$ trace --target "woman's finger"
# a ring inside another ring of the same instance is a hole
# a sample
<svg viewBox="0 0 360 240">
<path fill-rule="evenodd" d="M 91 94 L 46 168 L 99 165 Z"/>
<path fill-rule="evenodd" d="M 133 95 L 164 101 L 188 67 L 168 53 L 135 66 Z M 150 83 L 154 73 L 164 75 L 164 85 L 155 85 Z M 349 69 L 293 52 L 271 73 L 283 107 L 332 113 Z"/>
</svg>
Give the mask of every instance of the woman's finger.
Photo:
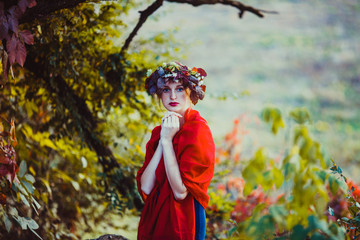
<svg viewBox="0 0 360 240">
<path fill-rule="evenodd" d="M 175 112 L 169 111 L 165 113 L 164 116 L 164 117 L 168 117 L 169 116 L 174 115 L 180 118 L 183 116 Z"/>
<path fill-rule="evenodd" d="M 163 126 L 166 127 L 168 126 L 168 118 L 164 118 L 163 122 Z"/>
<path fill-rule="evenodd" d="M 182 118 L 182 115 L 178 113 L 174 112 L 171 112 L 171 114 L 176 116 L 180 118 Z"/>
<path fill-rule="evenodd" d="M 176 128 L 179 127 L 179 118 L 176 116 L 172 115 L 172 126 Z"/>
</svg>

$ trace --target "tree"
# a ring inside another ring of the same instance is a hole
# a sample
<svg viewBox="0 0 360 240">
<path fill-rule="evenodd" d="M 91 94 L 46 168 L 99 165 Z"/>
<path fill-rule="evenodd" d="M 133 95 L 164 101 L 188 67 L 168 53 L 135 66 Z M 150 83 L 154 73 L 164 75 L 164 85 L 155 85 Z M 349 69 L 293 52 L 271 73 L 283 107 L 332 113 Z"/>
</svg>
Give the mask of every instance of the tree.
<svg viewBox="0 0 360 240">
<path fill-rule="evenodd" d="M 15 119 L 18 144 L 16 151 L 19 159 L 27 163 L 28 171 L 35 177 L 33 194 L 42 207 L 38 210 L 24 207 L 19 204 L 21 193 L 10 191 L 3 209 L 9 216 L 7 224 L 18 217 L 10 209 L 18 209 L 21 216 L 35 219 L 40 227 L 36 233 L 47 239 L 55 239 L 57 234 L 61 239 L 76 238 L 77 232 L 76 222 L 100 218 L 105 210 L 97 209 L 106 197 L 109 206 L 122 212 L 134 208 L 141 209 L 142 203 L 137 193 L 134 178 L 136 169 L 140 164 L 144 156 L 140 146 L 149 126 L 159 120 L 158 107 L 151 102 L 144 92 L 143 85 L 146 69 L 155 67 L 152 60 L 158 54 L 148 50 L 144 50 L 138 53 L 128 48 L 138 30 L 148 17 L 162 5 L 163 1 L 156 1 L 141 13 L 139 22 L 128 37 L 122 36 L 122 31 L 126 26 L 123 20 L 126 16 L 128 10 L 136 5 L 127 1 L 116 2 L 73 0 L 54 1 L 40 0 L 0 1 L 0 18 L 2 19 L 0 37 L 2 41 L 1 50 L 4 80 L 0 98 L 0 111 L 3 119 Z M 262 16 L 264 11 L 247 6 L 235 1 L 212 1 L 168 1 L 180 3 L 189 3 L 195 6 L 219 3 L 233 6 L 239 9 L 241 18 L 246 11 Z M 23 238 L 26 233 L 17 228 L 9 232 L 12 237 Z M 122 48 L 113 45 L 112 38 L 127 38 Z M 165 52 L 161 57 L 166 61 L 174 57 Z M 142 41 L 146 45 L 157 46 L 157 42 Z M 13 81 L 6 81 L 9 71 L 13 74 Z M 1 189 L 9 186 L 3 182 Z M 28 235 L 27 240 L 36 235 Z M 3 238 L 7 234 L 2 230 Z M 25 68 L 20 68 L 17 63 Z"/>
</svg>

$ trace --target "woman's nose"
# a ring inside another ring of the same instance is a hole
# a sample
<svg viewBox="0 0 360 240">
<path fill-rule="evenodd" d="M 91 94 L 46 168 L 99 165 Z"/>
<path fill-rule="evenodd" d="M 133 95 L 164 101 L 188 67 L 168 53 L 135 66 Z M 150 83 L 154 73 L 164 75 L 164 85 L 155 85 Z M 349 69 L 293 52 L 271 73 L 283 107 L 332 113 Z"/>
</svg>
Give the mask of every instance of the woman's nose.
<svg viewBox="0 0 360 240">
<path fill-rule="evenodd" d="M 176 99 L 176 93 L 173 89 L 171 92 L 171 94 L 170 98 L 172 99 Z"/>
</svg>

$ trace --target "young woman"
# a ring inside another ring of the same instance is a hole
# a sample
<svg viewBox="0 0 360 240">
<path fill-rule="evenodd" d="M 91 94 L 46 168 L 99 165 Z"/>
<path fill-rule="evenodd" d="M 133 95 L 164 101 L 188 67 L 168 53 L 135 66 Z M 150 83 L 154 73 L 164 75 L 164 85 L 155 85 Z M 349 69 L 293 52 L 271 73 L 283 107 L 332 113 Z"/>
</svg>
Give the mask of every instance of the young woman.
<svg viewBox="0 0 360 240">
<path fill-rule="evenodd" d="M 194 240 L 205 238 L 206 222 L 205 212 L 209 199 L 207 192 L 208 187 L 213 176 L 214 168 L 214 157 L 215 147 L 212 135 L 206 121 L 201 117 L 199 113 L 191 108 L 192 104 L 196 104 L 198 100 L 204 98 L 205 86 L 202 82 L 207 73 L 201 68 L 190 69 L 177 62 L 162 65 L 146 79 L 146 88 L 149 94 L 158 96 L 161 100 L 163 105 L 168 111 L 162 119 L 161 125 L 154 128 L 150 139 L 147 143 L 145 161 L 137 174 L 137 180 L 138 190 L 145 203 L 141 216 L 138 231 L 138 239 L 171 240 L 177 239 Z"/>
</svg>

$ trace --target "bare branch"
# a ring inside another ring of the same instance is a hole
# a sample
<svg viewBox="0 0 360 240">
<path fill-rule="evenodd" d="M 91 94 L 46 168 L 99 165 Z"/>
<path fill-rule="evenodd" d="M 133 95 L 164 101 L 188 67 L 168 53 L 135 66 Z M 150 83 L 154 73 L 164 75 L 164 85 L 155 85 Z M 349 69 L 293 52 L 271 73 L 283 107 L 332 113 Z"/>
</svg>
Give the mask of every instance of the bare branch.
<svg viewBox="0 0 360 240">
<path fill-rule="evenodd" d="M 151 4 L 148 8 L 142 11 L 138 11 L 140 12 L 140 16 L 139 20 L 137 24 L 126 40 L 122 48 L 121 53 L 122 53 L 127 50 L 131 42 L 137 33 L 138 31 L 145 22 L 149 16 L 153 14 L 156 10 L 162 6 L 163 2 L 163 0 L 157 0 Z"/>
<path fill-rule="evenodd" d="M 190 4 L 196 7 L 202 5 L 212 5 L 219 4 L 228 5 L 237 8 L 240 12 L 239 11 L 239 16 L 241 19 L 245 12 L 250 12 L 256 15 L 261 18 L 264 17 L 263 13 L 278 13 L 274 11 L 267 11 L 255 8 L 251 6 L 248 6 L 238 1 L 230 0 L 165 0 L 168 2 L 181 3 L 185 3 Z"/>
<path fill-rule="evenodd" d="M 164 1 L 176 3 L 185 3 L 190 4 L 196 7 L 202 5 L 210 5 L 219 4 L 228 5 L 237 8 L 239 11 L 239 17 L 242 18 L 245 12 L 250 12 L 262 18 L 264 13 L 269 13 L 276 14 L 276 11 L 268 11 L 255 8 L 251 6 L 244 5 L 243 3 L 233 0 L 166 0 Z M 157 9 L 161 7 L 164 0 L 160 0 L 156 0 L 156 1 L 143 11 L 140 11 L 141 15 L 137 24 L 126 40 L 122 48 L 121 53 L 124 53 L 128 48 L 131 42 L 141 27 L 145 22 L 150 15 L 154 13 Z"/>
</svg>

